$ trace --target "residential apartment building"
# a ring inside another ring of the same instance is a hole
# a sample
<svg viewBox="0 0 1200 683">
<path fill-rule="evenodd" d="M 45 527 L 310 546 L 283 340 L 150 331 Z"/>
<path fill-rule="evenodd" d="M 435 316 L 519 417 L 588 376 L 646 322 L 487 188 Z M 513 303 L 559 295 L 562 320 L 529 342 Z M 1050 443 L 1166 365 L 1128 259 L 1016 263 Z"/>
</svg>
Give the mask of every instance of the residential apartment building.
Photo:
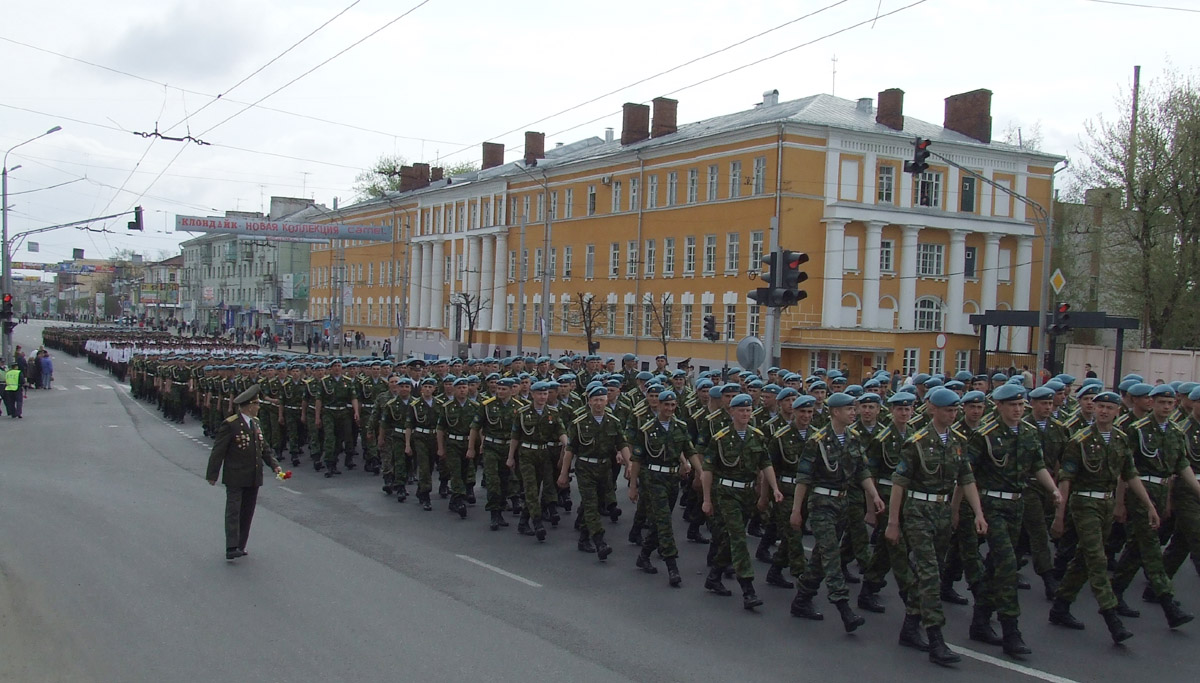
<svg viewBox="0 0 1200 683">
<path fill-rule="evenodd" d="M 453 355 L 469 332 L 461 304 L 475 302 L 475 356 L 537 351 L 543 320 L 552 353 L 586 351 L 578 314 L 581 297 L 600 307 L 595 338 L 604 357 L 633 352 L 646 361 L 663 350 L 663 330 L 672 359 L 691 357 L 695 366 L 721 366 L 725 345 L 702 341 L 702 319 L 713 314 L 727 340 L 766 335 L 767 312 L 745 297 L 757 285 L 762 256 L 776 246 L 809 253 L 807 298 L 780 315 L 781 365 L 798 370 L 846 366 L 854 376 L 874 368 L 950 372 L 971 367 L 978 340 L 967 316 L 988 309 L 1036 309 L 1042 232 L 1023 204 L 966 174 L 936 162 L 918 179 L 902 171 L 915 137 L 928 138 L 940 154 L 1048 207 L 1056 157 L 991 141 L 990 92 L 981 90 L 948 97 L 943 126 L 903 116 L 903 92 L 895 89 L 855 101 L 821 94 L 783 103 L 772 90 L 752 109 L 678 127 L 676 101 L 659 97 L 651 106 L 626 104 L 621 132 L 546 149 L 542 134 L 527 133 L 522 159 L 505 164 L 501 145 L 485 144 L 481 172 L 449 179 L 420 166 L 407 169 L 409 184 L 393 196 L 339 209 L 330 221 L 391 225 L 397 236 L 394 245 L 339 244 L 313 247 L 313 315 L 318 319 L 347 304 L 345 322 L 374 338 L 397 335 L 403 325 L 406 352 L 429 355 Z M 1005 329 L 988 347 L 1027 353 L 1032 343 L 1027 330 Z M 542 300 L 542 272 L 551 279 L 548 301 Z M 779 245 L 772 245 L 772 222 L 778 222 Z"/>
<path fill-rule="evenodd" d="M 181 254 L 158 262 L 147 264 L 143 267 L 141 282 L 131 286 L 132 307 L 131 314 L 140 317 L 144 316 L 148 321 L 161 322 L 173 319 L 180 320 L 180 285 L 182 278 L 184 258 Z"/>
</svg>

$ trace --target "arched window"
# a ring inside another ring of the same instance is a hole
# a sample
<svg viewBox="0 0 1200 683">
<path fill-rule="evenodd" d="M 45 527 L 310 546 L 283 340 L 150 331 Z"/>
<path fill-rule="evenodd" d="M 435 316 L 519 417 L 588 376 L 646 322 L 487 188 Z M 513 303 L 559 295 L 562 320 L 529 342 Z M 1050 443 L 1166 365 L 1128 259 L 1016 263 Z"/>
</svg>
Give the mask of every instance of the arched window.
<svg viewBox="0 0 1200 683">
<path fill-rule="evenodd" d="M 937 299 L 931 298 L 924 298 L 917 301 L 915 307 L 915 321 L 914 326 L 917 331 L 941 331 L 943 328 L 943 316 L 941 303 Z"/>
</svg>

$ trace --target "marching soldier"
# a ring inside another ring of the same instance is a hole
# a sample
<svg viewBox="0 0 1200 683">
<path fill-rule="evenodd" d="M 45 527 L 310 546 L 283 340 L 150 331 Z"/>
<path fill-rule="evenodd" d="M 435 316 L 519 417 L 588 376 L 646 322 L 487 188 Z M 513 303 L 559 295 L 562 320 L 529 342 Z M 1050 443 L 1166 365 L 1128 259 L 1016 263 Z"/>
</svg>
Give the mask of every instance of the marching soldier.
<svg viewBox="0 0 1200 683">
<path fill-rule="evenodd" d="M 420 381 L 419 396 L 410 401 L 406 425 L 406 454 L 412 458 L 418 471 L 417 496 L 423 510 L 431 511 L 432 474 L 438 447 L 436 433 L 440 405 L 434 397 L 438 382 L 434 377 L 426 377 Z"/>
<path fill-rule="evenodd" d="M 445 467 L 448 474 L 451 496 L 448 509 L 459 514 L 464 519 L 467 514 L 467 497 L 466 484 L 468 467 L 474 469 L 475 446 L 472 436 L 472 425 L 476 422 L 479 405 L 467 397 L 469 382 L 467 377 L 458 377 L 453 384 L 453 396 L 442 403 L 437 424 L 438 457 Z"/>
<path fill-rule="evenodd" d="M 490 528 L 494 531 L 509 525 L 503 516 L 510 490 L 511 471 L 505 464 L 513 426 L 513 417 L 518 405 L 511 397 L 517 382 L 512 378 L 502 378 L 495 383 L 494 395 L 484 399 L 476 416 L 474 428 L 475 433 L 474 440 L 479 446 L 483 460 L 483 474 L 487 497 L 485 508 L 490 513 Z"/>
<path fill-rule="evenodd" d="M 552 446 L 566 446 L 567 439 L 559 412 L 547 405 L 549 391 L 557 386 L 552 383 L 540 381 L 531 385 L 531 402 L 518 408 L 514 417 L 507 465 L 511 471 L 516 468 L 518 453 L 520 460 L 520 473 L 525 493 L 525 503 L 518 526 L 518 532 L 524 535 L 534 535 L 540 543 L 544 541 L 547 533 L 543 524 L 544 518 L 556 526 L 560 518 L 555 509 L 556 493 L 554 489 L 556 475 L 548 458 L 548 449 Z"/>
<path fill-rule="evenodd" d="M 595 387 L 588 392 L 588 412 L 574 419 L 567 429 L 568 444 L 565 448 L 557 484 L 561 489 L 569 487 L 569 471 L 574 461 L 581 501 L 580 512 L 582 519 L 579 543 L 580 551 L 595 552 L 602 562 L 613 551 L 604 540 L 604 529 L 600 521 L 601 513 L 600 505 L 610 497 L 612 460 L 615 459 L 623 465 L 628 458 L 628 445 L 621 426 L 615 417 L 606 411 L 608 392 L 602 387 Z"/>
</svg>

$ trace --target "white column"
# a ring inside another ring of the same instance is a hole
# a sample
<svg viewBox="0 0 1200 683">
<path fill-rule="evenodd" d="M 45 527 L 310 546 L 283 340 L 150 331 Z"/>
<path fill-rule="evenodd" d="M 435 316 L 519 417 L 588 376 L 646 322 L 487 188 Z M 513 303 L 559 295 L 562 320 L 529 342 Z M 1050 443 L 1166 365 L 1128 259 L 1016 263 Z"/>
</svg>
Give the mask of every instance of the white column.
<svg viewBox="0 0 1200 683">
<path fill-rule="evenodd" d="M 916 277 L 917 276 L 918 236 L 922 226 L 910 225 L 905 225 L 902 232 L 901 265 L 898 306 L 900 329 L 911 330 L 915 328 Z"/>
<path fill-rule="evenodd" d="M 431 289 L 432 287 L 431 302 L 429 313 L 429 326 L 436 331 L 442 330 L 443 324 L 444 299 L 443 294 L 444 264 L 444 241 L 438 241 L 433 244 L 432 252 Z"/>
<path fill-rule="evenodd" d="M 1017 241 L 1016 262 L 1016 279 L 1014 283 L 1014 299 L 1011 306 L 1015 310 L 1035 310 L 1039 307 L 1031 301 L 1031 282 L 1033 270 L 1032 262 L 1033 254 L 1033 239 L 1029 237 L 1018 237 Z M 1029 328 L 1013 328 L 1013 349 L 1021 351 L 1027 349 L 1029 344 Z"/>
<path fill-rule="evenodd" d="M 481 292 L 480 288 L 481 278 L 481 239 L 476 237 L 466 239 L 466 251 L 467 273 L 466 293 L 474 297 L 479 297 Z"/>
<path fill-rule="evenodd" d="M 822 326 L 828 328 L 836 328 L 841 326 L 841 307 L 845 238 L 845 221 L 827 221 L 826 226 L 825 259 L 823 291 Z"/>
<path fill-rule="evenodd" d="M 982 313 L 996 309 L 997 301 L 999 254 L 999 245 L 1000 235 L 990 232 L 986 237 L 984 258 L 982 267 L 981 304 Z"/>
<path fill-rule="evenodd" d="M 507 266 L 508 253 L 507 246 L 507 231 L 496 234 L 495 240 L 494 285 L 491 295 L 492 307 L 492 330 L 497 331 L 503 330 L 506 320 Z"/>
<path fill-rule="evenodd" d="M 965 264 L 965 244 L 967 232 L 963 230 L 951 230 L 950 235 L 949 262 L 947 266 L 948 278 L 948 288 L 946 301 L 947 311 L 945 330 L 951 333 L 963 333 L 966 327 L 963 313 L 965 280 L 964 268 Z"/>
<path fill-rule="evenodd" d="M 420 322 L 422 318 L 422 294 L 424 282 L 423 277 L 423 247 L 419 244 L 414 244 L 410 242 L 408 248 L 410 258 L 408 292 L 408 309 L 405 321 L 406 328 L 421 327 Z"/>
<path fill-rule="evenodd" d="M 421 288 L 421 322 L 419 326 L 423 328 L 431 327 L 432 314 L 433 274 L 433 248 L 431 243 L 422 243 L 422 257 L 423 265 L 422 269 L 423 279 L 419 284 Z M 439 285 L 441 280 L 440 274 L 438 279 Z M 440 272 L 440 261 L 439 263 L 439 274 Z"/>
<path fill-rule="evenodd" d="M 880 261 L 881 249 L 881 233 L 885 223 L 878 221 L 868 221 L 866 227 L 864 274 L 862 300 L 862 326 L 869 329 L 881 327 L 879 320 Z"/>
<path fill-rule="evenodd" d="M 495 274 L 494 237 L 489 235 L 481 239 L 482 254 L 479 259 L 481 274 L 478 295 L 480 299 L 480 311 L 477 323 L 480 330 L 491 330 L 492 313 L 495 296 Z"/>
</svg>

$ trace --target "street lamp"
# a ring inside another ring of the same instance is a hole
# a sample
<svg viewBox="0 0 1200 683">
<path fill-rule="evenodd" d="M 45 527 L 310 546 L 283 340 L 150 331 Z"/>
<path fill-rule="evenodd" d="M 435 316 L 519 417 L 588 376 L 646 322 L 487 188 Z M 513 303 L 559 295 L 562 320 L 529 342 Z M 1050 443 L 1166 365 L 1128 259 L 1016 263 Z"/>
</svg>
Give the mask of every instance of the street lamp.
<svg viewBox="0 0 1200 683">
<path fill-rule="evenodd" d="M 542 179 L 537 178 L 524 167 L 517 165 L 518 169 L 541 186 L 543 191 L 542 207 L 544 218 L 544 242 L 541 273 L 542 281 L 542 294 L 541 317 L 538 322 L 540 330 L 540 337 L 539 356 L 549 356 L 549 341 L 550 333 L 549 326 L 546 322 L 549 318 L 550 277 L 553 274 L 549 272 L 550 254 L 552 239 L 552 214 L 550 204 L 550 191 L 544 169 L 542 173 Z M 522 255 L 525 248 L 521 245 Z M 525 233 L 522 228 L 522 238 Z"/>
<path fill-rule="evenodd" d="M 7 185 L 9 169 L 7 165 L 8 154 L 21 146 L 61 130 L 61 126 L 56 126 L 39 135 L 18 144 L 8 149 L 3 157 L 2 188 L 2 198 L 0 198 L 0 213 L 2 213 L 2 236 L 3 256 L 2 261 L 3 269 L 2 288 L 4 293 L 11 293 L 12 284 L 11 273 L 11 256 L 9 248 L 8 225 L 8 192 Z M 11 360 L 12 341 L 10 333 L 0 331 L 0 339 L 2 339 L 2 357 L 5 362 Z"/>
</svg>

